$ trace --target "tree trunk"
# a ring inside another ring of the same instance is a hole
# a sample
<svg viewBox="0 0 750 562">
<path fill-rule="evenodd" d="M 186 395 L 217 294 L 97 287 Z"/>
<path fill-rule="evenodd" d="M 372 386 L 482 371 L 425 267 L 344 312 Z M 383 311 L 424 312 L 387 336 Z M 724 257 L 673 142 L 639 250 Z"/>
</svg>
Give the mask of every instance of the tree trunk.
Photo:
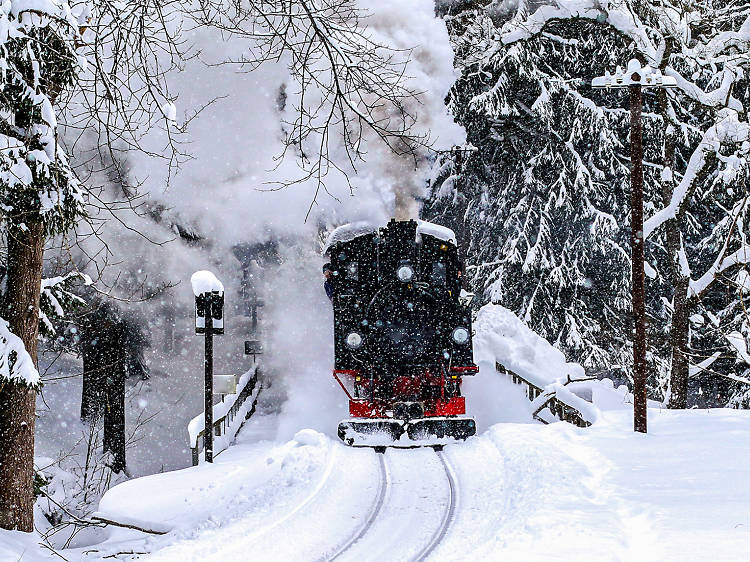
<svg viewBox="0 0 750 562">
<path fill-rule="evenodd" d="M 33 532 L 33 480 L 35 405 L 36 391 L 19 384 L 5 382 L 0 388 L 0 528 Z M 15 229 L 8 235 L 8 267 L 5 315 L 11 331 L 20 337 L 36 366 L 37 362 L 39 307 L 45 234 L 43 224 L 38 221 L 27 221 L 25 230 Z"/>
<path fill-rule="evenodd" d="M 166 353 L 173 353 L 175 346 L 175 323 L 176 319 L 175 314 L 175 309 L 173 305 L 169 304 L 164 309 L 164 315 L 165 329 L 163 347 L 163 351 Z"/>
<path fill-rule="evenodd" d="M 689 326 L 690 304 L 688 296 L 689 284 L 689 279 L 682 274 L 675 284 L 672 319 L 670 330 L 670 341 L 672 348 L 672 352 L 670 376 L 670 394 L 667 406 L 672 409 L 683 409 L 687 407 L 687 396 L 689 372 L 689 362 L 687 353 L 689 342 Z"/>
<path fill-rule="evenodd" d="M 124 360 L 120 359 L 108 374 L 107 379 L 107 403 L 104 413 L 103 428 L 104 432 L 103 443 L 103 450 L 112 452 L 113 458 L 111 469 L 116 473 L 124 471 L 126 467 L 125 436 L 125 383 Z"/>
<path fill-rule="evenodd" d="M 689 319 L 692 304 L 688 295 L 690 279 L 688 272 L 684 271 L 680 258 L 683 248 L 681 228 L 684 217 L 683 212 L 678 212 L 674 219 L 667 221 L 665 225 L 665 248 L 670 260 L 670 281 L 674 288 L 672 317 L 670 329 L 670 341 L 672 352 L 667 404 L 669 408 L 682 409 L 687 407 L 687 392 L 689 373 L 689 365 L 688 352 L 690 332 Z M 670 107 L 665 88 L 658 88 L 657 97 L 666 128 L 664 132 L 663 157 L 663 164 L 672 170 L 675 162 L 675 128 L 670 121 Z M 662 190 L 663 205 L 669 205 L 675 188 L 674 178 L 663 181 Z M 669 39 L 666 44 L 661 69 L 666 68 L 666 63 L 674 49 L 674 39 Z"/>
<path fill-rule="evenodd" d="M 107 368 L 106 361 L 102 359 L 101 354 L 98 350 L 82 349 L 83 363 L 83 379 L 81 399 L 81 409 L 80 416 L 82 421 L 95 423 L 100 419 L 106 400 L 106 386 Z"/>
</svg>

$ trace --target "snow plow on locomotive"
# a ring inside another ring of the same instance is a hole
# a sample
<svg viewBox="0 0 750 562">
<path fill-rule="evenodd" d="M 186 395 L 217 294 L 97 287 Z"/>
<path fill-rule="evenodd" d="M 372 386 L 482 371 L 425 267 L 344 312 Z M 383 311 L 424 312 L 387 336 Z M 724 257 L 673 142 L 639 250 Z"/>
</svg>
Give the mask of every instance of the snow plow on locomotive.
<svg viewBox="0 0 750 562">
<path fill-rule="evenodd" d="M 326 250 L 331 262 L 325 266 L 330 270 L 329 283 L 334 312 L 335 366 L 333 374 L 348 397 L 350 418 L 339 423 L 338 436 L 348 445 L 369 447 L 439 445 L 473 436 L 476 430 L 475 420 L 465 416 L 465 400 L 461 393 L 462 376 L 477 374 L 477 367 L 473 362 L 471 316 L 469 308 L 461 299 L 461 264 L 458 257 L 455 235 L 448 229 L 425 221 L 392 221 L 380 228 L 363 223 L 344 225 L 330 235 Z"/>
</svg>

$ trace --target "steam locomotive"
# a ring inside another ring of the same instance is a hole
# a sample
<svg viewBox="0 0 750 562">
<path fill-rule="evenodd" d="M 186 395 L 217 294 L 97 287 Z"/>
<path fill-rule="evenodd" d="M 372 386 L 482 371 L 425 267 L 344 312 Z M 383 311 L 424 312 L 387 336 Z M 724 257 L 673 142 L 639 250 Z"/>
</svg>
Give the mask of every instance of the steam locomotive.
<svg viewBox="0 0 750 562">
<path fill-rule="evenodd" d="M 462 267 L 458 257 L 455 234 L 447 228 L 422 221 L 392 221 L 380 228 L 364 223 L 353 223 L 337 228 L 329 238 L 325 252 L 328 256 L 334 317 L 335 363 L 333 375 L 349 398 L 350 418 L 339 423 L 338 435 L 346 444 L 354 446 L 415 446 L 423 444 L 439 444 L 475 435 L 475 420 L 465 416 L 465 400 L 461 393 L 462 376 L 477 374 L 477 366 L 473 363 L 471 314 L 468 306 L 460 301 Z"/>
</svg>

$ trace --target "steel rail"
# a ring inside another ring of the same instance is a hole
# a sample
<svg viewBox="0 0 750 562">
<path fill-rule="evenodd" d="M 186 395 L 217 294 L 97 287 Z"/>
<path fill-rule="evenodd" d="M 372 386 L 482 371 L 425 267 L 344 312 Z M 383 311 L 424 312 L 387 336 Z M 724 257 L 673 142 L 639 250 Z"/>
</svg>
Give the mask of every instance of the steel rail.
<svg viewBox="0 0 750 562">
<path fill-rule="evenodd" d="M 341 556 L 362 539 L 372 526 L 380 512 L 384 504 L 390 484 L 390 478 L 385 459 L 385 454 L 378 453 L 380 472 L 380 477 L 378 495 L 368 516 L 364 523 L 355 534 L 330 557 L 326 559 L 331 562 Z"/>
<path fill-rule="evenodd" d="M 416 562 L 420 562 L 426 559 L 439 545 L 443 540 L 454 518 L 457 505 L 458 495 L 458 487 L 451 467 L 441 450 L 435 450 L 436 453 L 444 468 L 448 485 L 448 500 L 441 524 L 431 538 L 430 541 L 413 560 Z"/>
</svg>

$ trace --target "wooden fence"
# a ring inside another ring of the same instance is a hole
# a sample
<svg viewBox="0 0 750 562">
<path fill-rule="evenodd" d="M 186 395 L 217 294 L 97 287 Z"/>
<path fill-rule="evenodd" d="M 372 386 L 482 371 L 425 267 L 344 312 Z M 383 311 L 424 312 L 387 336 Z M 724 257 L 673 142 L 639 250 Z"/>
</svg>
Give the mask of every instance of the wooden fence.
<svg viewBox="0 0 750 562">
<path fill-rule="evenodd" d="M 217 443 L 215 447 L 214 457 L 223 451 L 234 438 L 244 422 L 254 414 L 259 394 L 262 389 L 262 383 L 260 379 L 260 368 L 256 367 L 250 376 L 242 378 L 237 393 L 222 398 L 222 402 L 214 405 L 214 413 L 213 430 L 216 437 L 225 437 L 228 441 L 223 448 Z M 192 462 L 193 466 L 198 465 L 200 451 L 204 445 L 205 427 L 196 432 L 190 431 Z M 204 414 L 200 414 L 190 423 L 201 423 Z M 239 415 L 243 416 L 239 423 L 234 422 Z"/>
<path fill-rule="evenodd" d="M 496 370 L 500 373 L 509 375 L 514 383 L 524 387 L 527 398 L 535 404 L 535 409 L 532 416 L 543 423 L 547 424 L 551 421 L 545 418 L 540 414 L 546 408 L 559 419 L 573 424 L 579 427 L 589 427 L 591 423 L 579 409 L 568 400 L 559 397 L 554 390 L 546 390 L 536 385 L 520 375 L 508 369 L 500 363 L 495 362 Z M 596 379 L 594 377 L 581 379 L 571 379 L 569 375 L 564 385 Z"/>
</svg>

